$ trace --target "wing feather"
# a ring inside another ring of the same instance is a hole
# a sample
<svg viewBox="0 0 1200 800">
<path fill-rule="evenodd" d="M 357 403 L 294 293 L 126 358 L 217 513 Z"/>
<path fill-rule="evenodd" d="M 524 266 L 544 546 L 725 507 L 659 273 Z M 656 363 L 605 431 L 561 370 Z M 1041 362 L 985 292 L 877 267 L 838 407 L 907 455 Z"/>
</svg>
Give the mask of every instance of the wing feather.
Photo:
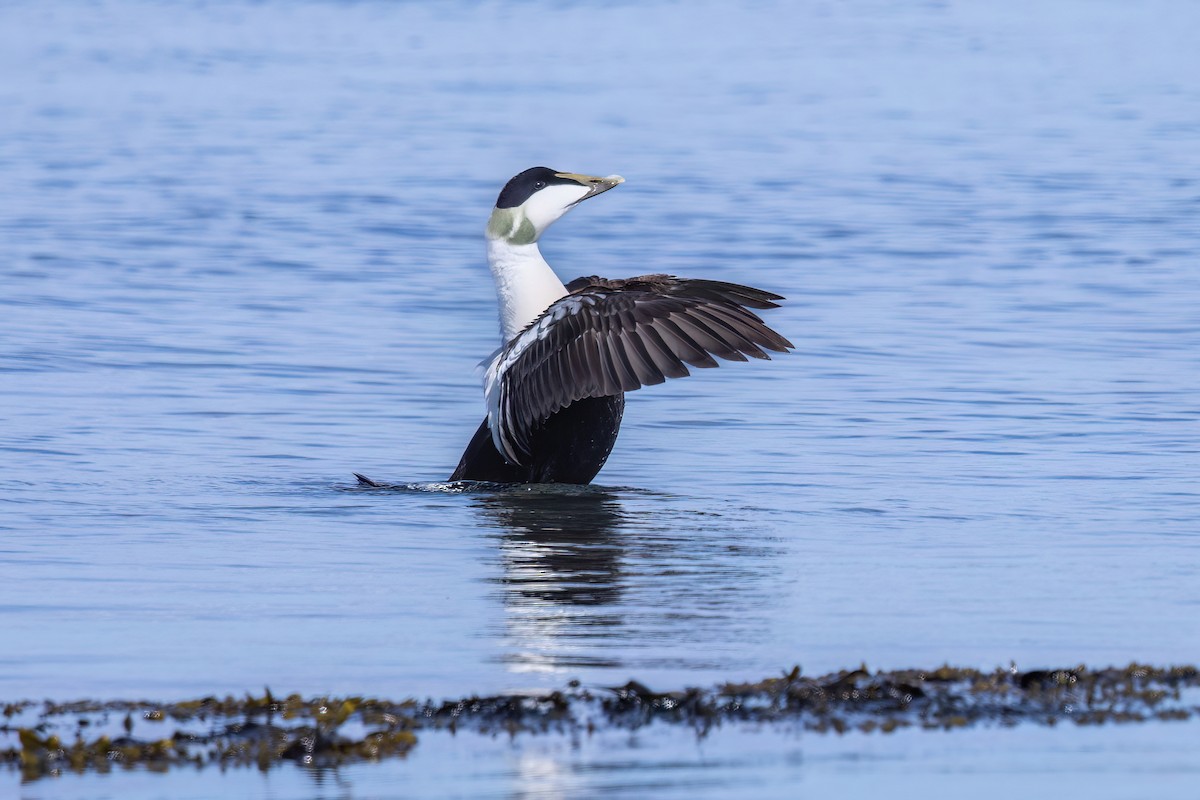
<svg viewBox="0 0 1200 800">
<path fill-rule="evenodd" d="M 746 361 L 747 359 L 738 349 L 735 343 L 732 343 L 708 326 L 700 317 L 689 314 L 676 314 L 671 316 L 675 323 L 706 351 L 725 359 L 737 361 Z"/>
<path fill-rule="evenodd" d="M 719 334 L 723 340 L 743 354 L 761 359 L 770 359 L 767 355 L 753 343 L 746 333 L 747 327 L 739 320 L 722 317 L 706 308 L 698 308 L 693 310 L 692 314 L 705 322 L 708 328 Z"/>
<path fill-rule="evenodd" d="M 655 364 L 640 336 L 638 331 L 634 329 L 627 329 L 621 333 L 626 353 L 639 381 L 642 386 L 659 384 L 665 382 L 665 377 Z"/>
<path fill-rule="evenodd" d="M 656 366 L 666 378 L 675 378 L 686 377 L 691 374 L 681 358 L 673 352 L 663 339 L 659 331 L 655 327 L 647 326 L 639 330 L 647 351 L 651 356 Z"/>
<path fill-rule="evenodd" d="M 714 368 L 718 366 L 717 361 L 698 343 L 679 327 L 673 319 L 668 316 L 659 321 L 654 327 L 669 344 L 673 352 L 689 365 L 702 368 Z"/>
<path fill-rule="evenodd" d="M 593 276 L 568 283 L 571 293 L 552 304 L 542 315 L 495 354 L 487 364 L 485 379 L 489 425 L 496 448 L 513 464 L 528 456 L 533 433 L 548 416 L 582 398 L 613 395 L 689 375 L 689 367 L 709 368 L 719 366 L 714 356 L 733 361 L 770 357 L 763 351 L 788 352 L 794 346 L 748 309 L 774 309 L 782 296 L 750 287 L 716 281 L 678 279 L 668 275 L 647 275 L 624 280 L 611 280 Z"/>
</svg>

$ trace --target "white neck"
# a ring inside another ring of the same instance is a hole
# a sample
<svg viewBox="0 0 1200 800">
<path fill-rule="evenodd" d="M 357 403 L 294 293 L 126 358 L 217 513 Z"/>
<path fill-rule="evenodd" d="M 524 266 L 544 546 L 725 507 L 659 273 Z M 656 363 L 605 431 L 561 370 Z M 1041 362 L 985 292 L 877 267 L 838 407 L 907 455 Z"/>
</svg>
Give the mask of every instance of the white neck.
<svg viewBox="0 0 1200 800">
<path fill-rule="evenodd" d="M 487 257 L 496 285 L 499 304 L 501 330 L 504 343 L 508 343 L 552 303 L 568 294 L 564 285 L 541 255 L 536 241 L 525 244 L 515 244 L 505 239 L 489 236 L 487 240 Z"/>
</svg>

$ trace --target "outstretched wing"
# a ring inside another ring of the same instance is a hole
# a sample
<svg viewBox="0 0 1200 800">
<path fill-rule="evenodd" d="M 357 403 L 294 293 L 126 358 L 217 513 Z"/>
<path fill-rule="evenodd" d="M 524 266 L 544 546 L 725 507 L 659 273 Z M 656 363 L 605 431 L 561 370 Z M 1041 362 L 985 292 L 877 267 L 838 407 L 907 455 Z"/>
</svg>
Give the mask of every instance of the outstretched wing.
<svg viewBox="0 0 1200 800">
<path fill-rule="evenodd" d="M 566 286 L 571 293 L 552 304 L 544 313 L 493 356 L 484 372 L 489 426 L 496 448 L 513 464 L 529 453 L 529 436 L 536 424 L 579 399 L 614 395 L 690 374 L 688 366 L 707 368 L 719 366 L 714 356 L 729 360 L 769 359 L 764 349 L 784 353 L 794 346 L 748 309 L 774 309 L 781 295 L 726 282 L 681 279 L 666 275 L 649 275 L 621 281 L 593 277 L 576 279 Z"/>
</svg>

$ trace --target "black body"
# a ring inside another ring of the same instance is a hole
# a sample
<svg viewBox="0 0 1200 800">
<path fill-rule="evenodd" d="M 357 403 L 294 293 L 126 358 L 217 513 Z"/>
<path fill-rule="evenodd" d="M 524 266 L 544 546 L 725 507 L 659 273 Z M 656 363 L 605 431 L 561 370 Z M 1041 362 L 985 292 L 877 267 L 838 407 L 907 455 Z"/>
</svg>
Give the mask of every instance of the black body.
<svg viewBox="0 0 1200 800">
<path fill-rule="evenodd" d="M 539 423 L 532 429 L 530 439 L 530 455 L 523 459 L 526 463 L 518 465 L 508 462 L 495 447 L 485 418 L 467 447 L 450 481 L 469 480 L 505 483 L 550 483 L 589 484 L 605 463 L 615 443 L 625 405 L 624 394 L 603 397 L 578 400 Z"/>
</svg>

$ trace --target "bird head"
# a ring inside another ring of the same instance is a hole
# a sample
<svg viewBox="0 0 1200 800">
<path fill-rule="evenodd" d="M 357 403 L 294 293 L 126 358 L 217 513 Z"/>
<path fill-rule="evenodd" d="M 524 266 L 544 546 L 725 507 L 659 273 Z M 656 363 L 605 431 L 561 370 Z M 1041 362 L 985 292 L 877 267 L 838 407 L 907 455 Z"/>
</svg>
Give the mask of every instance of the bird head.
<svg viewBox="0 0 1200 800">
<path fill-rule="evenodd" d="M 579 203 L 615 187 L 625 180 L 617 175 L 602 177 L 560 172 L 546 167 L 535 167 L 526 170 L 509 180 L 499 195 L 487 227 L 488 238 L 505 240 L 513 244 L 529 244 L 535 242 L 550 225 Z"/>
</svg>

